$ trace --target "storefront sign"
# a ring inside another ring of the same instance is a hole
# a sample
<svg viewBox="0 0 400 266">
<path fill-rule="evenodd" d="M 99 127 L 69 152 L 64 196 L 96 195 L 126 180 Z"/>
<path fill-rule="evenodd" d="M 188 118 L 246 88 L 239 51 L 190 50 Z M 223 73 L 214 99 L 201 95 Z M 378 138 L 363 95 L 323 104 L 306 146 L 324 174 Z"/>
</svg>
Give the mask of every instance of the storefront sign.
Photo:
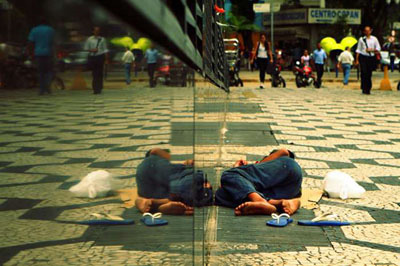
<svg viewBox="0 0 400 266">
<path fill-rule="evenodd" d="M 361 9 L 328 9 L 312 8 L 308 8 L 308 24 L 331 24 L 337 22 L 341 18 L 345 18 L 347 24 L 354 24 L 358 25 L 361 24 Z"/>
<path fill-rule="evenodd" d="M 281 25 L 302 24 L 306 24 L 307 22 L 307 9 L 294 9 L 292 10 L 283 11 L 276 13 L 274 13 L 274 24 L 277 25 Z M 270 25 L 270 14 L 265 14 L 264 17 L 264 25 Z"/>
<path fill-rule="evenodd" d="M 270 12 L 270 4 L 268 3 L 263 3 L 259 4 L 253 4 L 253 9 L 255 13 L 265 13 Z"/>
</svg>

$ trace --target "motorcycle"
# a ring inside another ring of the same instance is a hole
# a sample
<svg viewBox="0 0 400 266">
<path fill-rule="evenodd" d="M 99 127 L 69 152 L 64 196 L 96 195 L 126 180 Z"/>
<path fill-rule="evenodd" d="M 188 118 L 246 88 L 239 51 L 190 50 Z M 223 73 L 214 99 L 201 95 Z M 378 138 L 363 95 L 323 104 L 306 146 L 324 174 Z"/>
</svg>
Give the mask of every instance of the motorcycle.
<svg viewBox="0 0 400 266">
<path fill-rule="evenodd" d="M 273 67 L 271 75 L 271 79 L 272 87 L 278 87 L 282 86 L 284 88 L 286 87 L 286 83 L 284 79 L 281 75 L 281 72 L 282 68 L 280 64 L 276 63 Z"/>
<path fill-rule="evenodd" d="M 312 85 L 316 86 L 316 79 L 312 72 L 312 68 L 309 66 L 304 66 L 302 67 L 300 62 L 298 61 L 296 61 L 294 69 L 295 79 L 296 85 L 298 88 L 302 87 L 306 87 L 310 85 Z"/>
</svg>

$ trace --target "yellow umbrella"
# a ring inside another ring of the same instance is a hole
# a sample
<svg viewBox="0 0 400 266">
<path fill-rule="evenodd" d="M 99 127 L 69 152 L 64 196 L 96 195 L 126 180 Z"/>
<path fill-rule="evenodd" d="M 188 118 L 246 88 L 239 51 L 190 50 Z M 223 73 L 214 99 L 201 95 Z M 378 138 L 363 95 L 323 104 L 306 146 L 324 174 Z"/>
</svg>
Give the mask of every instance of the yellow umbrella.
<svg viewBox="0 0 400 266">
<path fill-rule="evenodd" d="M 330 37 L 326 37 L 324 38 L 320 41 L 321 47 L 325 50 L 326 54 L 327 52 L 328 54 L 331 49 L 330 47 L 335 44 L 336 44 L 336 40 L 334 38 Z"/>
<path fill-rule="evenodd" d="M 358 40 L 351 36 L 349 36 L 344 38 L 343 38 L 340 43 L 344 48 L 348 47 L 352 48 L 355 44 L 357 44 Z"/>
<path fill-rule="evenodd" d="M 126 37 L 117 38 L 113 38 L 111 41 L 112 44 L 119 46 L 127 47 L 131 47 L 132 46 L 134 42 L 132 38 L 131 37 L 125 36 Z"/>
<path fill-rule="evenodd" d="M 148 49 L 148 47 L 149 49 L 151 45 L 151 41 L 147 38 L 142 37 L 141 39 L 140 37 L 137 43 L 141 50 L 142 49 L 144 51 Z"/>
</svg>

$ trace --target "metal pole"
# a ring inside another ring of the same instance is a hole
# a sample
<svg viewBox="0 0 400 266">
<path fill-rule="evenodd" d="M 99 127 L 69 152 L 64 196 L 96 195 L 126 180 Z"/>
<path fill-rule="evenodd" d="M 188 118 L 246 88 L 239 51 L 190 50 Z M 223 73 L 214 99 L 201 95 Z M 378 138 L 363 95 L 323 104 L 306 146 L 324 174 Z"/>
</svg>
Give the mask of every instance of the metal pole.
<svg viewBox="0 0 400 266">
<path fill-rule="evenodd" d="M 271 48 L 273 55 L 274 53 L 274 24 L 273 26 L 274 18 L 274 3 L 275 2 L 271 1 L 270 7 L 271 17 L 270 15 L 271 20 L 270 25 L 271 23 Z"/>
</svg>

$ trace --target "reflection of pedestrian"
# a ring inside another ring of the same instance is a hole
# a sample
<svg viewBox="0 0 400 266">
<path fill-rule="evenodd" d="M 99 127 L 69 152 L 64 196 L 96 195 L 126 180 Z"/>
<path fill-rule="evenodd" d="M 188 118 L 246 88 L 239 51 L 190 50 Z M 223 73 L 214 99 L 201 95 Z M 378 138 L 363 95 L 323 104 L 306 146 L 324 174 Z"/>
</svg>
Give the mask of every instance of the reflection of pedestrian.
<svg viewBox="0 0 400 266">
<path fill-rule="evenodd" d="M 376 65 L 376 53 L 380 51 L 381 49 L 378 39 L 374 36 L 371 36 L 372 30 L 368 25 L 364 29 L 365 36 L 359 39 L 357 48 L 356 53 L 357 53 L 356 58 L 356 65 L 360 64 L 361 72 L 361 88 L 363 94 L 370 94 L 372 86 L 372 73 L 374 69 L 375 71 Z"/>
<path fill-rule="evenodd" d="M 95 94 L 100 94 L 103 88 L 104 64 L 108 64 L 108 51 L 106 42 L 106 38 L 100 36 L 100 27 L 95 26 L 93 30 L 93 36 L 89 37 L 86 42 L 84 49 L 89 51 L 88 64 L 92 72 L 92 76 L 93 78 L 92 83 L 92 87 Z"/>
<path fill-rule="evenodd" d="M 39 84 L 40 88 L 39 95 L 42 95 L 46 93 L 51 94 L 50 87 L 51 81 L 53 77 L 53 61 L 54 33 L 54 29 L 48 25 L 45 18 L 41 18 L 39 25 L 33 28 L 30 32 L 28 37 L 30 54 L 34 56 L 37 66 L 39 80 Z"/>
<path fill-rule="evenodd" d="M 122 59 L 123 65 L 124 63 L 126 81 L 127 85 L 129 85 L 131 81 L 130 76 L 131 68 L 134 63 L 135 58 L 133 54 L 130 50 L 129 47 L 126 47 L 126 51 L 123 56 Z"/>
<path fill-rule="evenodd" d="M 395 51 L 394 43 L 395 39 L 394 36 L 389 36 L 388 40 L 389 42 L 387 47 L 390 59 L 390 65 L 391 73 L 392 71 L 393 73 L 395 64 L 394 64 L 396 56 Z"/>
<path fill-rule="evenodd" d="M 347 85 L 348 83 L 351 67 L 353 63 L 354 59 L 354 58 L 350 51 L 350 47 L 346 47 L 345 51 L 344 51 L 339 55 L 337 67 L 338 69 L 340 65 L 340 63 L 343 70 L 344 77 L 343 82 L 344 85 Z"/>
<path fill-rule="evenodd" d="M 264 89 L 265 74 L 269 63 L 273 64 L 273 61 L 272 52 L 265 33 L 260 34 L 260 40 L 255 48 L 252 52 L 252 63 L 255 59 L 259 69 L 260 89 Z"/>
<path fill-rule="evenodd" d="M 145 55 L 145 57 L 147 61 L 148 70 L 149 78 L 149 83 L 150 87 L 155 87 L 154 74 L 156 69 L 157 63 L 158 58 L 159 54 L 158 50 L 154 48 L 154 47 L 153 43 L 150 48 L 146 50 Z"/>
<path fill-rule="evenodd" d="M 324 65 L 327 59 L 327 56 L 325 52 L 322 48 L 320 43 L 317 43 L 317 48 L 313 53 L 313 57 L 317 74 L 317 82 L 316 87 L 319 88 L 321 87 L 322 83 L 322 78 L 324 71 Z"/>
<path fill-rule="evenodd" d="M 308 50 L 304 50 L 304 53 L 302 57 L 301 58 L 301 64 L 305 66 L 309 66 L 308 67 L 310 66 L 310 61 L 311 59 L 309 55 Z"/>
</svg>

